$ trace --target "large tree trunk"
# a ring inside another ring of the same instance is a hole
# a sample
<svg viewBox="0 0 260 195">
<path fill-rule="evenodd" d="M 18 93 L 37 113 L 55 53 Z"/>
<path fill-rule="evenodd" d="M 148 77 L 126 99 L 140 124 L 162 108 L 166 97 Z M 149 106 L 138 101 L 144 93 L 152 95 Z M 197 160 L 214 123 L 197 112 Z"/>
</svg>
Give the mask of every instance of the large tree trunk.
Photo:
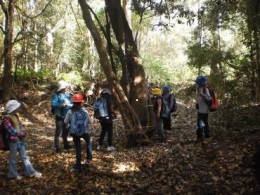
<svg viewBox="0 0 260 195">
<path fill-rule="evenodd" d="M 4 50 L 2 55 L 3 57 L 4 67 L 1 84 L 1 98 L 0 96 L 1 101 L 5 101 L 10 99 L 12 84 L 13 84 L 13 80 L 11 71 L 12 67 L 12 58 L 13 38 L 13 28 L 14 12 L 14 8 L 16 1 L 14 0 L 9 0 L 8 3 L 8 7 L 6 7 L 4 2 L 2 1 L 4 0 L 0 0 L 1 7 L 5 15 L 5 20 L 4 39 Z"/>
<path fill-rule="evenodd" d="M 122 77 L 125 81 L 121 83 L 127 83 L 130 90 L 126 92 L 131 105 L 134 109 L 137 114 L 142 126 L 146 126 L 152 127 L 152 122 L 150 119 L 152 115 L 152 111 L 149 108 L 149 95 L 144 69 L 140 61 L 140 58 L 136 43 L 135 43 L 132 32 L 121 4 L 120 0 L 111 1 L 105 0 L 107 8 L 108 15 L 109 15 L 113 30 L 115 34 L 119 47 L 124 48 L 124 54 L 125 54 L 124 58 L 126 63 L 127 69 L 124 69 L 124 63 L 123 66 L 123 73 Z"/>
<path fill-rule="evenodd" d="M 91 33 L 95 43 L 98 54 L 100 58 L 100 63 L 106 77 L 108 81 L 109 86 L 112 88 L 113 94 L 114 95 L 119 106 L 119 109 L 123 119 L 126 128 L 127 129 L 129 134 L 131 131 L 135 131 L 137 129 L 141 130 L 141 126 L 137 116 L 135 112 L 129 103 L 129 102 L 122 88 L 118 82 L 117 78 L 112 69 L 112 67 L 108 58 L 108 54 L 105 46 L 98 30 L 92 20 L 88 5 L 85 0 L 78 0 L 82 10 L 83 18 L 87 27 Z"/>
</svg>

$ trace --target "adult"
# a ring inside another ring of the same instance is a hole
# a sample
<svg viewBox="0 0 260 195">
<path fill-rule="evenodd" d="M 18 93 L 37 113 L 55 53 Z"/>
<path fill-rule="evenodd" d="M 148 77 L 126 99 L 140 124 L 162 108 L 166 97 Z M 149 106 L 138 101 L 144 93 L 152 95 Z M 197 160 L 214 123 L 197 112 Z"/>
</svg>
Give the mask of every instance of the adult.
<svg viewBox="0 0 260 195">
<path fill-rule="evenodd" d="M 100 97 L 105 99 L 107 107 L 108 115 L 107 117 L 100 118 L 99 120 L 101 127 L 101 131 L 99 139 L 99 144 L 98 142 L 97 150 L 101 150 L 103 147 L 103 142 L 106 135 L 107 133 L 107 138 L 108 144 L 107 151 L 113 151 L 116 149 L 113 145 L 113 119 L 117 117 L 114 107 L 114 102 L 113 102 L 111 90 L 107 88 L 104 88 L 101 92 Z"/>
<path fill-rule="evenodd" d="M 58 88 L 56 92 L 52 95 L 51 105 L 54 110 L 56 128 L 54 138 L 54 145 L 56 153 L 58 153 L 61 151 L 59 143 L 59 138 L 62 133 L 63 145 L 65 146 L 62 148 L 67 150 L 71 148 L 68 142 L 68 129 L 64 122 L 64 119 L 68 110 L 72 107 L 71 96 L 71 95 L 68 90 L 69 84 L 62 80 L 58 82 Z"/>
<path fill-rule="evenodd" d="M 198 127 L 196 132 L 197 136 L 197 141 L 199 142 L 203 141 L 204 138 L 210 138 L 209 130 L 208 117 L 209 110 L 210 108 L 208 104 L 206 103 L 205 98 L 210 98 L 210 93 L 207 87 L 206 88 L 207 82 L 207 78 L 204 76 L 198 76 L 195 81 L 196 85 L 197 83 L 196 94 L 196 107 L 198 111 L 197 120 L 197 125 Z"/>
<path fill-rule="evenodd" d="M 81 142 L 81 138 L 85 141 L 86 151 L 86 160 L 85 165 L 90 165 L 92 158 L 92 148 L 91 141 L 89 133 L 89 129 L 88 126 L 93 123 L 87 111 L 83 106 L 83 96 L 79 94 L 74 94 L 72 97 L 72 101 L 73 105 L 71 109 L 68 111 L 64 120 L 65 124 L 69 125 L 69 132 L 73 139 L 75 149 L 76 153 L 76 164 L 71 171 L 76 172 L 81 171 L 82 166 L 81 165 L 81 157 L 82 157 L 81 153 L 82 149 Z"/>
<path fill-rule="evenodd" d="M 153 102 L 154 119 L 156 130 L 157 135 L 159 139 L 163 141 L 165 138 L 165 136 L 163 126 L 163 120 L 161 116 L 162 107 L 163 103 L 163 100 L 161 95 L 162 93 L 160 88 L 154 88 L 153 91 L 154 101 L 153 99 L 154 104 Z"/>
<path fill-rule="evenodd" d="M 17 166 L 17 151 L 22 161 L 24 169 L 24 175 L 28 177 L 34 177 L 39 178 L 43 175 L 42 174 L 35 170 L 32 165 L 26 152 L 25 147 L 25 130 L 17 114 L 18 113 L 21 106 L 21 105 L 22 104 L 15 100 L 12 100 L 8 101 L 5 107 L 7 115 L 5 117 L 3 121 L 3 126 L 7 131 L 9 135 L 9 140 L 8 138 L 9 146 L 9 165 L 8 178 L 13 179 L 21 180 L 22 176 L 18 173 Z"/>
<path fill-rule="evenodd" d="M 166 85 L 162 87 L 162 96 L 164 100 L 164 101 L 167 105 L 170 111 L 174 104 L 174 98 L 173 94 L 169 93 L 172 91 L 170 91 L 170 87 Z M 171 120 L 171 112 L 169 112 L 168 116 L 164 118 L 163 119 L 163 124 L 164 130 L 170 130 L 172 129 Z"/>
</svg>

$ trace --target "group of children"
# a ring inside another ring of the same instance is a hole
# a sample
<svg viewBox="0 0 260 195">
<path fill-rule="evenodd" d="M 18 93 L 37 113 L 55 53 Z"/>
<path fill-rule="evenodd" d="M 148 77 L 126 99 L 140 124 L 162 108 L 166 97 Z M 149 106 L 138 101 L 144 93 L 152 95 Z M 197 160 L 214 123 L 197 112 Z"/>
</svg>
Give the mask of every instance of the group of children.
<svg viewBox="0 0 260 195">
<path fill-rule="evenodd" d="M 89 127 L 93 122 L 93 118 L 89 114 L 87 110 L 83 107 L 84 100 L 82 94 L 70 94 L 68 89 L 70 85 L 64 81 L 58 81 L 58 88 L 57 92 L 52 95 L 51 105 L 54 111 L 55 118 L 56 124 L 56 128 L 54 142 L 55 150 L 58 154 L 61 151 L 59 145 L 59 137 L 62 133 L 63 142 L 64 146 L 63 149 L 69 149 L 70 147 L 67 140 L 68 134 L 72 136 L 76 153 L 76 163 L 72 170 L 73 171 L 79 171 L 82 169 L 81 158 L 81 138 L 85 139 L 86 145 L 86 159 L 85 164 L 90 165 L 92 158 L 92 145 L 89 133 Z M 110 89 L 105 88 L 101 91 L 100 96 L 105 99 L 107 107 L 108 115 L 107 117 L 101 118 L 99 120 L 101 127 L 101 131 L 97 149 L 100 150 L 103 146 L 103 141 L 107 133 L 108 145 L 107 151 L 112 151 L 116 148 L 112 145 L 113 127 L 113 118 L 116 118 L 116 113 L 114 109 L 114 104 L 111 97 L 112 94 Z"/>
<path fill-rule="evenodd" d="M 56 126 L 54 136 L 54 142 L 55 152 L 60 153 L 61 151 L 59 140 L 60 135 L 62 134 L 64 149 L 70 149 L 71 147 L 67 139 L 69 134 L 72 136 L 76 154 L 76 162 L 71 171 L 80 171 L 82 168 L 81 160 L 82 156 L 81 138 L 85 140 L 86 144 L 86 158 L 85 165 L 90 165 L 92 158 L 92 145 L 89 133 L 89 126 L 93 121 L 88 112 L 83 106 L 84 100 L 82 94 L 73 94 L 69 93 L 69 84 L 64 81 L 58 81 L 58 88 L 52 96 L 51 102 L 52 112 L 54 114 Z M 5 107 L 6 114 L 2 124 L 5 129 L 8 133 L 9 157 L 9 168 L 7 176 L 10 179 L 22 180 L 22 176 L 18 173 L 17 164 L 17 151 L 23 163 L 24 171 L 24 176 L 40 178 L 42 174 L 34 169 L 27 155 L 25 148 L 25 130 L 17 114 L 21 107 L 21 103 L 16 100 L 9 100 Z M 106 134 L 108 134 L 108 146 L 107 150 L 112 151 L 116 149 L 112 146 L 113 124 L 112 118 L 116 118 L 116 113 L 113 107 L 113 102 L 111 97 L 112 93 L 107 87 L 100 94 L 106 99 L 108 107 L 109 117 L 106 117 L 112 120 L 99 119 L 101 126 L 101 132 L 99 140 L 99 144 L 97 149 L 101 149 L 103 146 L 103 141 Z"/>
<path fill-rule="evenodd" d="M 57 92 L 53 94 L 51 104 L 55 117 L 56 131 L 55 129 L 54 142 L 55 150 L 58 154 L 61 151 L 59 145 L 59 136 L 62 134 L 64 149 L 70 149 L 67 138 L 69 133 L 72 136 L 76 153 L 76 163 L 72 170 L 73 171 L 79 171 L 82 169 L 81 158 L 82 158 L 81 151 L 81 137 L 86 141 L 86 159 L 85 164 L 90 165 L 92 158 L 92 145 L 89 133 L 89 126 L 93 121 L 88 112 L 83 105 L 84 101 L 82 95 L 78 94 L 71 95 L 68 91 L 69 84 L 64 81 L 59 81 Z M 25 146 L 25 132 L 17 114 L 22 104 L 15 100 L 11 100 L 6 103 L 5 109 L 7 114 L 2 124 L 9 134 L 9 148 L 10 152 L 9 157 L 9 165 L 8 178 L 20 180 L 22 178 L 17 169 L 17 151 L 25 167 L 24 176 L 40 178 L 42 174 L 34 169 L 26 153 Z M 163 140 L 165 139 L 164 129 L 171 130 L 171 112 L 165 117 L 161 116 L 163 101 L 168 101 L 168 106 L 171 111 L 173 106 L 176 106 L 175 97 L 171 95 L 169 86 L 165 86 L 161 89 L 159 88 L 155 88 L 151 91 L 154 97 L 154 119 L 158 137 Z M 205 134 L 205 138 L 209 138 L 208 115 L 209 111 L 209 107 L 204 100 L 205 96 L 209 95 L 209 90 L 204 91 L 207 82 L 206 77 L 200 76 L 195 81 L 198 86 L 197 91 L 196 101 L 198 105 L 198 123 L 197 136 L 198 140 L 203 139 L 203 133 Z M 113 151 L 115 149 L 112 143 L 113 129 L 113 118 L 116 118 L 116 113 L 114 109 L 114 105 L 111 97 L 112 93 L 107 87 L 101 92 L 101 96 L 106 99 L 109 113 L 108 117 L 99 119 L 101 126 L 101 132 L 97 148 L 99 150 L 103 148 L 103 141 L 106 134 L 108 135 L 108 151 Z M 203 121 L 205 127 L 200 127 L 199 121 Z"/>
<path fill-rule="evenodd" d="M 165 131 L 171 130 L 171 113 L 176 111 L 177 106 L 175 98 L 171 91 L 169 86 L 164 86 L 161 88 L 153 88 L 151 91 L 153 101 L 154 119 L 157 135 L 161 140 L 165 140 Z M 196 91 L 196 106 L 198 115 L 197 116 L 197 128 L 196 132 L 197 138 L 196 142 L 201 142 L 205 139 L 210 139 L 210 134 L 208 120 L 208 115 L 210 111 L 210 106 L 206 101 L 212 99 L 209 89 L 209 85 L 206 76 L 198 76 L 194 82 L 195 82 L 197 86 Z"/>
</svg>

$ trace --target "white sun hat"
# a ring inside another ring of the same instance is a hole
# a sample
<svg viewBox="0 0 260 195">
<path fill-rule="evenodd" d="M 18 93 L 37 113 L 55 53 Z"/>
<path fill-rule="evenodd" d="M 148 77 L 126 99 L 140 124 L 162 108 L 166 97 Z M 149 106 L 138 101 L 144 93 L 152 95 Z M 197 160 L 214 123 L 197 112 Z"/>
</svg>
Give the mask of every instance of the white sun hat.
<svg viewBox="0 0 260 195">
<path fill-rule="evenodd" d="M 106 88 L 104 88 L 101 93 L 106 93 L 110 95 L 112 94 L 110 89 Z"/>
<path fill-rule="evenodd" d="M 69 87 L 69 84 L 63 80 L 62 80 L 58 82 L 58 91 L 57 89 L 58 92 L 61 91 L 61 90 L 66 88 Z"/>
<path fill-rule="evenodd" d="M 11 100 L 9 101 L 8 101 L 5 107 L 7 113 L 9 114 L 16 110 L 17 109 L 21 106 L 21 102 L 20 104 L 17 100 Z"/>
</svg>

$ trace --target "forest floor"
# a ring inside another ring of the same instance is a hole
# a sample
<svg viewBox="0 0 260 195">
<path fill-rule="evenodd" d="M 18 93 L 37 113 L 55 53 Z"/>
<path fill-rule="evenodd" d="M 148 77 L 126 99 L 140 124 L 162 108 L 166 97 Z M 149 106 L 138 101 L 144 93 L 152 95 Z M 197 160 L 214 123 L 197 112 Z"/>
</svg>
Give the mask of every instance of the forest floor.
<svg viewBox="0 0 260 195">
<path fill-rule="evenodd" d="M 26 105 L 20 115 L 22 121 L 27 131 L 27 151 L 32 163 L 37 170 L 44 175 L 40 179 L 23 177 L 21 181 L 7 179 L 6 175 L 8 168 L 8 152 L 0 150 L 0 194 L 197 194 L 253 194 L 260 194 L 260 182 L 255 178 L 253 157 L 255 152 L 255 141 L 260 138 L 260 107 L 256 106 L 234 109 L 221 109 L 214 113 L 210 113 L 210 129 L 212 133 L 212 139 L 202 143 L 196 143 L 196 110 L 191 106 L 187 106 L 179 99 L 178 104 L 177 116 L 173 118 L 173 130 L 166 132 L 167 138 L 163 143 L 155 140 L 145 146 L 130 148 L 125 148 L 125 131 L 119 116 L 114 123 L 114 141 L 117 151 L 109 152 L 96 150 L 97 140 L 101 129 L 96 120 L 90 132 L 93 139 L 93 161 L 89 167 L 85 167 L 81 173 L 75 173 L 70 171 L 75 162 L 75 149 L 56 154 L 53 147 L 53 137 L 55 129 L 53 117 L 50 113 L 50 92 L 33 90 L 24 91 L 19 97 Z M 22 166 L 19 158 L 19 170 L 22 174 Z"/>
</svg>

